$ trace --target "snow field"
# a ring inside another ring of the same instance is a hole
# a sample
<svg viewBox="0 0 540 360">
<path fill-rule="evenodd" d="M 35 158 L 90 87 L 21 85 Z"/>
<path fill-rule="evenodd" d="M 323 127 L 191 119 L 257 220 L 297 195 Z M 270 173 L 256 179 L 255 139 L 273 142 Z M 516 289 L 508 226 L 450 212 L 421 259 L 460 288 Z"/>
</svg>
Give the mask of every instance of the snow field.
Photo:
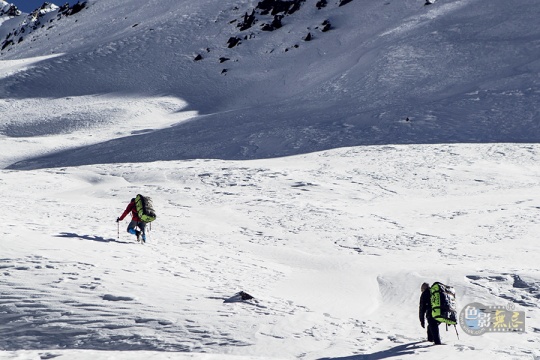
<svg viewBox="0 0 540 360">
<path fill-rule="evenodd" d="M 422 282 L 444 281 L 455 285 L 460 306 L 475 301 L 490 304 L 514 303 L 527 313 L 527 334 L 487 334 L 477 337 L 442 331 L 445 348 L 435 350 L 444 358 L 453 359 L 457 351 L 466 358 L 511 354 L 525 357 L 539 347 L 534 333 L 538 325 L 538 272 L 536 268 L 536 231 L 537 145 L 438 145 L 351 148 L 289 158 L 243 162 L 210 161 L 160 162 L 135 165 L 121 164 L 39 170 L 25 172 L 3 171 L 1 182 L 15 210 L 0 235 L 3 240 L 3 316 L 17 336 L 2 335 L 5 350 L 28 349 L 82 348 L 98 350 L 158 350 L 282 358 L 314 358 L 408 353 L 427 358 L 431 355 L 417 318 L 419 287 Z M 115 220 L 134 193 L 150 194 L 159 212 L 146 245 L 137 245 L 121 223 L 119 240 Z M 239 290 L 255 296 L 254 301 L 224 303 Z"/>
</svg>

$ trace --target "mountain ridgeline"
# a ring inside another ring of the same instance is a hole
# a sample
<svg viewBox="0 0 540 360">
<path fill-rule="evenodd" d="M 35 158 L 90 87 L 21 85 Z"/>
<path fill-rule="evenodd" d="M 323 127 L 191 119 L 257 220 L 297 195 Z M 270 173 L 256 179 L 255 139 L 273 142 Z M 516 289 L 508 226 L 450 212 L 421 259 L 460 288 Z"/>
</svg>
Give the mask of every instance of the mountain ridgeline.
<svg viewBox="0 0 540 360">
<path fill-rule="evenodd" d="M 2 52 L 10 50 L 10 47 L 22 42 L 31 37 L 32 33 L 40 29 L 47 30 L 54 28 L 54 23 L 68 16 L 74 15 L 84 9 L 87 5 L 86 1 L 77 3 L 71 7 L 68 2 L 61 6 L 45 2 L 38 8 L 29 14 L 25 14 L 18 9 L 14 4 L 9 4 L 4 1 L 0 1 L 0 18 L 5 20 L 1 21 L 0 34 L 1 38 L 0 48 Z"/>
</svg>

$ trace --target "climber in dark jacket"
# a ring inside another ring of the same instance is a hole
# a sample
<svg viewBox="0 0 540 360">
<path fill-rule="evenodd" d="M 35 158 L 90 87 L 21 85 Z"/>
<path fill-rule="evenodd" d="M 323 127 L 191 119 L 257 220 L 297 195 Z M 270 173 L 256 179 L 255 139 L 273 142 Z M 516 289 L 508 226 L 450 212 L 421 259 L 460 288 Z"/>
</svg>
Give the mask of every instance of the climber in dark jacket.
<svg viewBox="0 0 540 360">
<path fill-rule="evenodd" d="M 428 341 L 433 342 L 437 345 L 440 345 L 441 343 L 439 331 L 439 322 L 432 317 L 431 298 L 430 291 L 430 287 L 428 283 L 423 283 L 421 287 L 422 294 L 421 294 L 419 306 L 419 315 L 421 326 L 425 329 L 425 319 L 427 319 L 428 326 L 427 327 L 427 333 Z"/>
</svg>

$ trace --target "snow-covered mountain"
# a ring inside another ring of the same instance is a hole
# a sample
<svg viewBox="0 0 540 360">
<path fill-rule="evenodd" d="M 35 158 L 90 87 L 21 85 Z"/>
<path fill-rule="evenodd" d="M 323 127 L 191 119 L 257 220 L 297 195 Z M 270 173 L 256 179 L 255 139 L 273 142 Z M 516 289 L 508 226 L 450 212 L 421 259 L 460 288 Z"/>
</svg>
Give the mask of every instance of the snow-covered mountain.
<svg viewBox="0 0 540 360">
<path fill-rule="evenodd" d="M 9 52 L 14 45 L 23 42 L 25 39 L 32 42 L 40 40 L 40 35 L 43 36 L 43 31 L 47 37 L 47 31 L 55 28 L 54 22 L 60 20 L 64 17 L 75 14 L 84 9 L 86 2 L 78 3 L 71 7 L 67 2 L 64 6 L 59 7 L 51 3 L 46 2 L 30 14 L 24 14 L 13 4 L 2 1 L 0 4 L 0 24 L 3 24 L 0 28 L 0 40 L 1 38 L 0 48 L 2 52 Z M 43 30 L 38 34 L 32 34 L 38 30 Z"/>
<path fill-rule="evenodd" d="M 540 275 L 538 271 L 540 190 L 539 100 L 540 30 L 537 25 L 540 2 L 533 0 L 438 0 L 427 6 L 425 0 L 91 0 L 72 7 L 46 4 L 32 14 L 20 14 L 6 2 L 0 2 L 0 187 L 5 213 L 0 233 L 0 359 L 216 359 L 239 358 L 332 359 L 533 359 L 540 356 Z M 525 314 L 525 332 L 508 331 L 510 322 L 499 321 L 501 331 L 475 336 L 440 327 L 445 346 L 430 346 L 417 316 L 421 282 L 442 281 L 455 286 L 460 312 L 467 304 L 479 303 Z M 116 219 L 137 192 L 152 196 L 158 214 L 146 245 L 139 245 Z M 243 301 L 235 295 L 243 290 L 255 298 Z"/>
<path fill-rule="evenodd" d="M 0 17 L 7 17 L 20 16 L 22 13 L 14 4 L 8 3 L 2 0 L 1 2 L 0 0 Z"/>
<path fill-rule="evenodd" d="M 1 52 L 1 59 L 12 60 L 41 56 L 52 56 L 4 78 L 1 93 L 3 99 L 56 99 L 42 104 L 40 122 L 50 136 L 67 123 L 72 127 L 106 131 L 124 121 L 115 116 L 70 110 L 59 117 L 55 110 L 66 99 L 86 99 L 98 96 L 113 97 L 118 94 L 155 99 L 165 95 L 187 104 L 179 109 L 196 111 L 200 117 L 160 130 L 159 119 L 147 121 L 143 130 L 153 130 L 109 142 L 94 144 L 89 140 L 87 146 L 33 162 L 32 166 L 75 165 L 80 163 L 166 160 L 196 158 L 248 159 L 290 155 L 339 147 L 371 144 L 461 142 L 534 142 L 539 138 L 538 117 L 538 27 L 534 25 L 540 4 L 532 0 L 515 3 L 506 1 L 446 0 L 427 6 L 420 0 L 381 1 L 351 1 L 340 7 L 339 1 L 328 1 L 324 7 L 317 1 L 297 1 L 297 11 L 281 11 L 274 14 L 256 1 L 180 1 L 176 0 L 142 1 L 90 0 L 85 10 L 56 23 L 53 29 L 40 29 L 33 38 Z M 25 125 L 18 121 L 17 125 L 3 126 L 2 133 L 16 134 L 26 132 Z M 272 31 L 264 31 L 277 17 L 283 26 Z M 249 28 L 241 27 L 253 13 L 256 22 Z M 13 121 L 13 116 L 3 115 L 2 124 Z M 230 40 L 239 38 L 241 42 L 230 48 Z M 330 31 L 322 31 L 328 22 Z"/>
</svg>

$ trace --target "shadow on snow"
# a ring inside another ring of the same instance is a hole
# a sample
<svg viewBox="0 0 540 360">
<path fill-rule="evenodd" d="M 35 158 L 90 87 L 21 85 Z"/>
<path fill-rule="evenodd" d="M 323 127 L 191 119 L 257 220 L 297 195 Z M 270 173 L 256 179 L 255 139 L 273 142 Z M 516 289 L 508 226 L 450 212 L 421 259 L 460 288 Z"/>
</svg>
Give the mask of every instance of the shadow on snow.
<svg viewBox="0 0 540 360">
<path fill-rule="evenodd" d="M 112 238 L 108 238 L 108 239 L 98 236 L 85 235 L 81 235 L 74 233 L 63 232 L 58 235 L 55 235 L 55 237 L 64 238 L 75 238 L 83 240 L 87 240 L 101 242 L 108 243 L 110 242 L 126 244 L 130 244 L 131 242 L 120 241 L 120 240 Z"/>
<path fill-rule="evenodd" d="M 419 345 L 425 343 L 425 341 L 417 341 L 400 345 L 399 345 L 389 349 L 370 354 L 353 355 L 349 356 L 332 358 L 323 358 L 318 360 L 376 360 L 387 359 L 395 357 L 399 357 L 407 355 L 414 355 L 416 350 L 430 347 L 434 344 Z"/>
</svg>

